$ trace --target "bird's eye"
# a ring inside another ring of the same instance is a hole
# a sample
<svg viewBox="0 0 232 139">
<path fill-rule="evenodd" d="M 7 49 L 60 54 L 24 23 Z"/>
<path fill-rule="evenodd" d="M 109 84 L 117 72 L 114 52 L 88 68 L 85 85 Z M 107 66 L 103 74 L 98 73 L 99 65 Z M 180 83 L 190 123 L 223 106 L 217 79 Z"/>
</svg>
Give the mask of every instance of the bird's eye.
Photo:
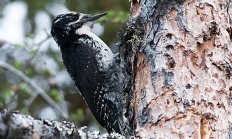
<svg viewBox="0 0 232 139">
<path fill-rule="evenodd" d="M 72 21 L 76 21 L 77 19 L 75 16 L 74 17 L 70 17 L 71 22 Z"/>
</svg>

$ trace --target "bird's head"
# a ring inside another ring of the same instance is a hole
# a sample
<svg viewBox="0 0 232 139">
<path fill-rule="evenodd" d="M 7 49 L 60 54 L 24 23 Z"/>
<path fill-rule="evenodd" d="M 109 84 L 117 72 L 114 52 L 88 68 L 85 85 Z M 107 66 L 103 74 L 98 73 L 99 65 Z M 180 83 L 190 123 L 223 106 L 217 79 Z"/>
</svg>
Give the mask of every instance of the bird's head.
<svg viewBox="0 0 232 139">
<path fill-rule="evenodd" d="M 98 19 L 103 16 L 107 14 L 108 13 L 103 13 L 95 15 L 84 14 L 79 12 L 69 12 L 71 13 L 62 14 L 58 15 L 54 20 L 52 24 L 51 33 L 56 42 L 57 42 L 61 39 L 65 39 L 63 38 L 68 37 L 71 35 L 78 35 L 78 30 L 80 30 L 82 28 L 86 28 L 87 26 L 88 30 L 90 26 L 93 21 Z"/>
</svg>

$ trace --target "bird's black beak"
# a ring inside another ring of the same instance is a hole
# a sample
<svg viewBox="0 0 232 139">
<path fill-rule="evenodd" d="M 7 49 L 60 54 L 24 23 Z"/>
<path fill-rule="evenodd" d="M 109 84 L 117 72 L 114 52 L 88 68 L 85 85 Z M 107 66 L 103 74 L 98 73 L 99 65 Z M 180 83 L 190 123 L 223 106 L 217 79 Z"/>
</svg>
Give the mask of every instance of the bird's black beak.
<svg viewBox="0 0 232 139">
<path fill-rule="evenodd" d="M 84 23 L 89 22 L 91 22 L 100 18 L 106 15 L 108 13 L 100 13 L 102 14 L 92 15 L 86 15 L 83 17 L 83 21 Z"/>
</svg>

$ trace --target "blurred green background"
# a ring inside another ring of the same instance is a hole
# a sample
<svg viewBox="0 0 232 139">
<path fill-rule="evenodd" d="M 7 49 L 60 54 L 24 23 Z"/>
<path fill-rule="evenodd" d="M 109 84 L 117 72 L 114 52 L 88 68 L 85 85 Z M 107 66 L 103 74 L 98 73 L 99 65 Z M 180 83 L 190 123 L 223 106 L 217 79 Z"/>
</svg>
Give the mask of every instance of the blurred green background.
<svg viewBox="0 0 232 139">
<path fill-rule="evenodd" d="M 90 130 L 100 130 L 104 131 L 97 123 L 92 114 L 75 88 L 63 65 L 59 49 L 50 35 L 50 30 L 52 21 L 58 14 L 73 11 L 77 11 L 90 14 L 96 14 L 104 12 L 108 12 L 108 15 L 98 21 L 102 24 L 97 23 L 93 25 L 93 32 L 96 33 L 115 53 L 119 50 L 115 46 L 117 39 L 117 33 L 119 29 L 129 18 L 129 5 L 128 0 L 42 0 L 22 0 L 18 1 L 10 0 L 1 0 L 0 3 L 0 109 L 20 110 L 20 112 L 29 114 L 37 118 L 62 120 L 67 119 L 74 122 L 79 126 L 88 126 Z M 38 95 L 38 88 L 45 92 L 51 100 L 45 99 L 45 95 Z M 23 80 L 19 73 L 29 80 Z"/>
</svg>

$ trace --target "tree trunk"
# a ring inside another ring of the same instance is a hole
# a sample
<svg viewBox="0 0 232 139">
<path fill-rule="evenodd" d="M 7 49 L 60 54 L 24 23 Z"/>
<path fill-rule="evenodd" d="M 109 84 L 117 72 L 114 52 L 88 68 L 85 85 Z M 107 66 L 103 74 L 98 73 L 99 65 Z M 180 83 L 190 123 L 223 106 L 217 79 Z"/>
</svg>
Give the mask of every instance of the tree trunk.
<svg viewBox="0 0 232 139">
<path fill-rule="evenodd" d="M 127 66 L 127 72 L 131 79 L 129 92 L 133 92 L 133 98 L 128 106 L 134 111 L 133 117 L 128 116 L 133 120 L 135 127 L 135 136 L 138 138 L 184 138 L 204 139 L 213 138 L 232 138 L 232 47 L 231 43 L 232 39 L 232 29 L 231 25 L 232 19 L 232 0 L 134 0 L 130 0 L 131 6 L 131 18 L 126 27 L 121 33 L 124 43 L 121 44 L 121 53 L 123 53 L 123 59 Z"/>
</svg>

